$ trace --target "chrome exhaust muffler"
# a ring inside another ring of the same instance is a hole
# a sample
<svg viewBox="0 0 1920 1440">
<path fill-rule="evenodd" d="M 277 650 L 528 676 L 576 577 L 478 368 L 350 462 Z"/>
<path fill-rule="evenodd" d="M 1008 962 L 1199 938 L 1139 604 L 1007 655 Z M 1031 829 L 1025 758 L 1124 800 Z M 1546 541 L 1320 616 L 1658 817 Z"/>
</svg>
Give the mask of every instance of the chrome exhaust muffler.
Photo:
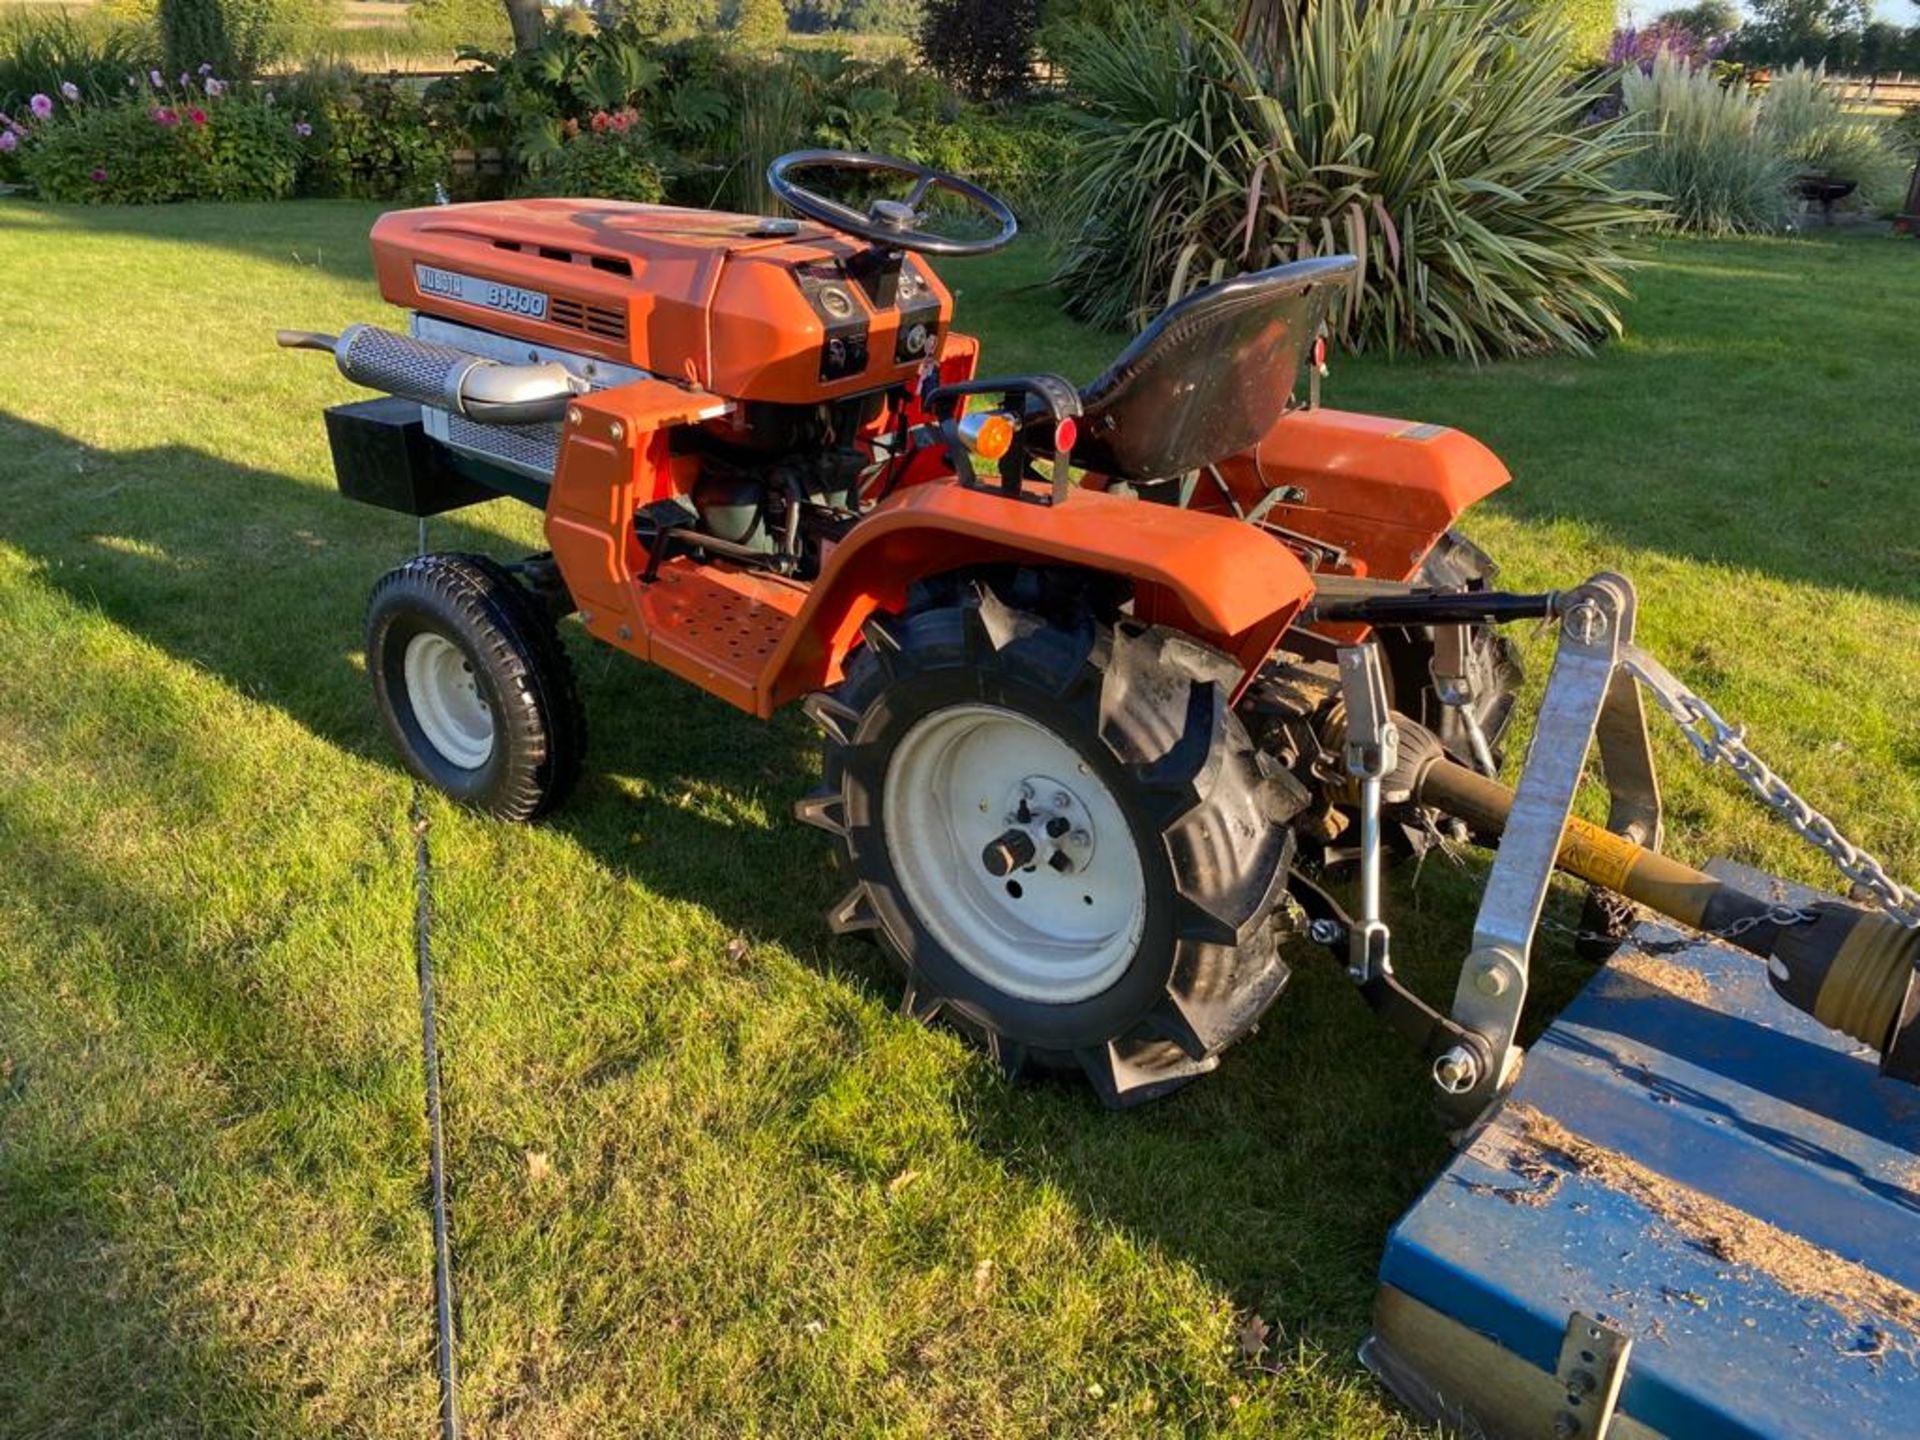
<svg viewBox="0 0 1920 1440">
<path fill-rule="evenodd" d="M 281 347 L 323 350 L 333 355 L 341 374 L 356 384 L 450 412 L 481 424 L 524 425 L 558 422 L 570 401 L 588 387 L 555 362 L 506 365 L 453 347 L 421 341 L 371 325 L 354 324 L 335 336 L 309 331 L 280 330 L 275 337 Z"/>
</svg>

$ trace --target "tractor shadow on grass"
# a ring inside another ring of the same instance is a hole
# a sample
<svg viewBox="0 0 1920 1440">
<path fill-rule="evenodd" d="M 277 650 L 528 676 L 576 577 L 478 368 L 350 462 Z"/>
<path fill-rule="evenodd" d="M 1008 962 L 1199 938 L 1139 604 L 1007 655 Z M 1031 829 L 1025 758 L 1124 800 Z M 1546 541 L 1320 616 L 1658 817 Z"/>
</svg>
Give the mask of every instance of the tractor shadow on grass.
<svg viewBox="0 0 1920 1440">
<path fill-rule="evenodd" d="M 1183 1261 L 1283 1333 L 1282 1349 L 1347 1353 L 1363 1334 L 1385 1230 L 1446 1158 L 1419 1066 L 1310 951 L 1296 959 L 1296 981 L 1254 1037 L 1226 1055 L 1218 1073 L 1167 1101 L 1124 1114 L 1106 1113 L 1077 1081 L 1008 1085 L 977 1061 L 953 1097 L 961 1131 L 1011 1172 L 1056 1187 L 1090 1218 Z M 117 454 L 85 446 L 44 428 L 0 416 L 0 453 L 14 478 L 0 542 L 27 552 L 45 583 L 349 752 L 390 762 L 358 658 L 363 601 L 375 579 L 413 550 L 413 521 L 348 504 L 317 484 L 176 447 Z M 573 633 L 569 637 L 589 715 L 591 754 L 580 792 L 550 823 L 615 874 L 649 891 L 705 908 L 749 943 L 774 943 L 881 1008 L 897 1002 L 899 982 L 872 945 L 828 937 L 821 915 L 838 891 L 821 837 L 786 818 L 792 802 L 815 784 L 814 737 L 794 712 L 765 725 Z M 1413 984 L 1441 996 L 1470 933 L 1475 875 L 1431 861 L 1416 890 L 1403 875 L 1393 902 L 1409 917 L 1395 939 Z M 429 522 L 431 548 L 513 552 L 485 509 Z M 1546 964 L 1545 1002 L 1573 983 Z"/>
<path fill-rule="evenodd" d="M 25 1033 L 0 1040 L 0 1285 L 7 1297 L 0 1314 L 0 1433 L 41 1436 L 151 1434 L 223 1436 L 308 1433 L 315 1403 L 335 1415 L 380 1413 L 420 1432 L 433 1408 L 431 1368 L 407 1335 L 410 1311 L 428 1312 L 427 1277 L 394 1280 L 355 1229 L 405 1228 L 393 1208 L 337 1211 L 323 1202 L 287 1203 L 306 1190 L 366 1201 L 367 1137 L 393 1125 L 405 1135 L 415 1102 L 412 1073 L 369 1034 L 332 1049 L 311 1027 L 312 999 L 261 983 L 255 965 L 281 918 L 266 911 L 212 944 L 193 914 L 131 878 L 93 845 L 83 825 L 48 820 L 0 789 L 0 855 L 47 918 L 48 942 L 37 961 L 9 955 L 43 991 L 24 1008 Z M 355 1358 L 356 1391 L 328 1393 L 289 1382 L 276 1362 L 286 1354 Z M 120 748 L 116 765 L 128 776 L 178 759 L 148 733 Z M 251 1131 L 252 1164 L 231 1137 L 238 1126 Z M 146 785 L 156 796 L 179 786 L 157 774 Z M 121 1106 L 110 1119 L 99 1114 L 103 1094 Z"/>
</svg>

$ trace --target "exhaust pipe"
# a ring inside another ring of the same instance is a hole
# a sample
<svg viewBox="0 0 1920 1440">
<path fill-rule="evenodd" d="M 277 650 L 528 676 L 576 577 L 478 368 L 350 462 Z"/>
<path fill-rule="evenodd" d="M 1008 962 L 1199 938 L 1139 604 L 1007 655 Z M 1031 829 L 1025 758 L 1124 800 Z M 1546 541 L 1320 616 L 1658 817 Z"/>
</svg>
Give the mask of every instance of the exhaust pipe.
<svg viewBox="0 0 1920 1440">
<path fill-rule="evenodd" d="M 502 425 L 549 424 L 561 420 L 570 401 L 587 387 L 556 362 L 508 365 L 447 346 L 427 343 L 370 325 L 354 324 L 336 337 L 319 332 L 280 330 L 275 337 L 281 347 L 322 350 L 333 354 L 341 374 L 354 383 L 457 414 L 480 423 Z"/>
<path fill-rule="evenodd" d="M 1782 926 L 1769 919 L 1772 907 L 1705 874 L 1576 816 L 1568 818 L 1556 859 L 1556 868 L 1701 931 L 1721 931 L 1743 919 L 1755 923 L 1729 942 L 1767 960 L 1772 987 L 1789 1004 L 1880 1053 L 1882 1074 L 1920 1086 L 1920 929 L 1909 929 L 1887 914 L 1833 901 L 1815 902 L 1812 923 Z M 1446 758 L 1437 741 L 1421 744 L 1422 729 L 1401 717 L 1402 750 L 1415 764 L 1394 778 L 1413 802 L 1459 818 L 1484 837 L 1502 833 L 1515 798 L 1512 788 Z"/>
</svg>

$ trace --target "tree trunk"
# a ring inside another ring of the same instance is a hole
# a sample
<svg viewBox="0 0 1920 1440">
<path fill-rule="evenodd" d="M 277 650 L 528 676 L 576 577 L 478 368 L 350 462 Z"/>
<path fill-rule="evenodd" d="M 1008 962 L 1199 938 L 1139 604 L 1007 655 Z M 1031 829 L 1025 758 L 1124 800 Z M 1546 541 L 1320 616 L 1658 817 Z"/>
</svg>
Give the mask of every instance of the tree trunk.
<svg viewBox="0 0 1920 1440">
<path fill-rule="evenodd" d="M 544 18 L 541 0 L 504 0 L 510 23 L 516 52 L 538 47 L 544 35 Z"/>
</svg>

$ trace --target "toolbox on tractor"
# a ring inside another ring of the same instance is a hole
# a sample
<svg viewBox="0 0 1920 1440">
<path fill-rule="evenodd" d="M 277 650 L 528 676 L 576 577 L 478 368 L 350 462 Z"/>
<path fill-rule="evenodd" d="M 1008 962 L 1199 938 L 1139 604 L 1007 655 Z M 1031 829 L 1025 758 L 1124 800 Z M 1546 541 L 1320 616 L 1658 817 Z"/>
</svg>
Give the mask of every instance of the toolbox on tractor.
<svg viewBox="0 0 1920 1440">
<path fill-rule="evenodd" d="M 1372 1365 L 1415 1405 L 1487 1434 L 1775 1434 L 1739 1388 L 1754 1367 L 1801 1365 L 1776 1433 L 1807 1433 L 1820 1395 L 1875 1389 L 1846 1413 L 1876 1435 L 1909 1403 L 1920 1310 L 1908 1261 L 1920 1193 L 1911 1086 L 1920 1080 L 1920 899 L 1775 775 L 1713 709 L 1634 643 L 1634 588 L 1611 573 L 1550 593 L 1511 593 L 1456 522 L 1510 477 L 1486 447 L 1449 427 L 1337 411 L 1317 403 L 1325 322 L 1358 264 L 1332 255 L 1216 282 L 1171 305 L 1084 390 L 1053 374 L 986 376 L 930 258 L 981 253 L 1014 238 L 1012 210 L 971 182 L 890 157 L 806 150 L 776 160 L 768 184 L 799 220 L 581 200 L 525 200 L 391 213 L 372 234 L 383 297 L 410 313 L 408 331 L 282 332 L 283 344 L 329 350 L 345 376 L 389 397 L 328 412 L 339 486 L 348 497 L 423 516 L 500 495 L 543 510 L 547 551 L 506 564 L 472 554 L 421 554 L 379 582 L 367 613 L 368 670 L 387 730 L 412 773 L 486 814 L 528 821 L 561 802 L 581 771 L 586 726 L 557 622 L 572 614 L 585 632 L 761 718 L 797 702 L 823 734 L 821 783 L 795 814 L 831 838 L 843 880 L 826 925 L 876 939 L 901 972 L 902 1010 L 974 1038 L 1007 1075 L 1077 1071 L 1113 1106 L 1156 1098 L 1210 1072 L 1283 992 L 1292 955 L 1321 950 L 1428 1064 L 1434 1102 L 1466 1148 L 1390 1240 Z M 1851 879 L 1859 904 L 1695 870 L 1665 854 L 1645 697 Z M 1652 932 L 1644 926 L 1523 1062 L 1519 1042 L 1533 942 L 1554 870 L 1704 938 L 1663 965 L 1691 1010 L 1641 997 Z M 1409 991 L 1395 972 L 1384 868 L 1443 834 L 1493 849 L 1471 949 L 1444 1009 Z M 1503 625 L 1554 624 L 1559 645 L 1524 760 L 1504 754 L 1521 668 Z M 1807 1293 L 1729 1238 L 1728 1217 L 1865 1289 Z M 1611 794 L 1605 825 L 1574 813 L 1591 751 Z M 1834 1315 L 1872 1325 L 1885 1348 L 1822 1350 Z M 1662 1287 L 1721 1298 L 1713 1324 L 1665 1313 Z M 955 205 L 986 216 L 984 238 L 934 227 Z M 1701 1254 L 1753 1284 L 1710 1287 Z M 1341 875 L 1357 875 L 1357 914 L 1336 898 Z"/>
</svg>

